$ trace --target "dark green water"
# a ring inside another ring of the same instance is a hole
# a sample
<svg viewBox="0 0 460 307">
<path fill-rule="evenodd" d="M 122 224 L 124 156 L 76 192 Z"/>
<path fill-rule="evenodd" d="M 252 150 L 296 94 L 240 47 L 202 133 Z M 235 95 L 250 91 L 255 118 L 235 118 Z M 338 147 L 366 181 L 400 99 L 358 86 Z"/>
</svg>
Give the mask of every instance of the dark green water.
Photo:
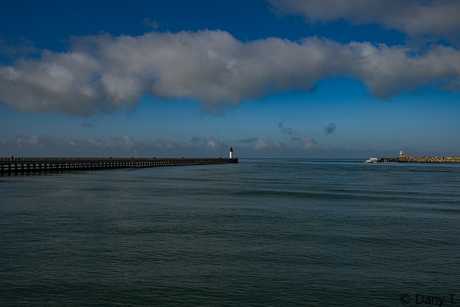
<svg viewBox="0 0 460 307">
<path fill-rule="evenodd" d="M 453 306 L 460 301 L 460 166 L 453 164 L 365 164 L 360 160 L 242 160 L 237 164 L 38 174 L 0 177 L 0 306 L 425 306 L 427 296 L 431 305 L 440 306 L 432 297 L 445 297 L 442 306 Z"/>
</svg>

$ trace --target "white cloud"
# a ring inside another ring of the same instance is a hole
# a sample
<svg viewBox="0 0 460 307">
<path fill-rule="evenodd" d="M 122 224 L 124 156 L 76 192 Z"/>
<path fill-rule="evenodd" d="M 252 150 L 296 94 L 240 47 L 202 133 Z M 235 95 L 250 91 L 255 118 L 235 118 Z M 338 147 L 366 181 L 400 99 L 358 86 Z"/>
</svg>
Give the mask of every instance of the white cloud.
<svg viewBox="0 0 460 307">
<path fill-rule="evenodd" d="M 312 37 L 296 42 L 275 38 L 270 38 L 244 43 L 237 40 L 225 31 L 202 31 L 198 32 L 162 33 L 148 33 L 139 37 L 103 35 L 73 38 L 72 48 L 67 52 L 59 53 L 43 50 L 41 58 L 19 60 L 12 66 L 0 66 L 0 101 L 23 112 L 56 112 L 84 116 L 99 112 L 110 112 L 119 108 L 134 107 L 144 93 L 165 99 L 190 98 L 201 102 L 205 110 L 213 110 L 227 104 L 238 105 L 243 99 L 261 97 L 271 92 L 294 89 L 311 90 L 318 80 L 330 77 L 347 76 L 361 80 L 373 95 L 388 98 L 401 92 L 429 86 L 448 91 L 458 91 L 460 87 L 460 52 L 454 48 L 434 45 L 422 53 L 418 53 L 406 46 L 391 47 L 366 43 L 341 44 L 330 40 Z"/>
<path fill-rule="evenodd" d="M 460 25 L 460 2 L 455 0 L 336 0 L 269 0 L 275 11 L 282 14 L 297 14 L 306 17 L 308 21 L 313 23 L 320 22 L 325 22 L 342 19 L 358 25 L 365 24 L 377 23 L 382 25 L 386 28 L 399 30 L 410 35 L 440 35 L 452 38 L 459 35 Z"/>
<path fill-rule="evenodd" d="M 297 138 L 292 138 L 292 140 L 296 141 L 301 149 L 310 150 L 323 150 L 323 148 L 322 146 L 318 146 L 316 145 L 317 143 L 314 139 L 308 136 L 301 136 Z"/>
<path fill-rule="evenodd" d="M 256 138 L 253 144 L 253 149 L 258 150 L 270 149 L 273 148 L 272 144 L 261 139 L 260 138 Z"/>
<path fill-rule="evenodd" d="M 207 136 L 203 138 L 195 137 L 192 138 L 191 142 L 195 147 L 204 149 L 219 150 L 226 149 L 228 146 L 223 142 L 214 139 L 214 138 L 210 136 Z"/>
<path fill-rule="evenodd" d="M 290 148 L 280 141 L 277 140 L 273 141 L 269 139 L 266 141 L 260 138 L 251 138 L 247 139 L 241 140 L 239 142 L 244 144 L 248 144 L 253 150 L 260 151 L 270 149 L 280 150 L 284 149 L 288 149 Z"/>
<path fill-rule="evenodd" d="M 205 143 L 205 148 L 211 149 L 215 150 L 223 148 L 221 142 L 217 141 L 212 137 L 208 136 L 207 135 L 204 139 Z"/>
<path fill-rule="evenodd" d="M 317 142 L 312 138 L 308 136 L 292 137 L 291 140 L 297 145 L 293 146 L 289 146 L 278 140 L 274 141 L 270 139 L 266 140 L 254 137 L 238 141 L 243 144 L 248 144 L 252 149 L 257 151 L 270 150 L 275 150 L 296 151 L 300 150 L 301 151 L 310 151 L 325 150 L 321 145 L 317 145 Z"/>
</svg>

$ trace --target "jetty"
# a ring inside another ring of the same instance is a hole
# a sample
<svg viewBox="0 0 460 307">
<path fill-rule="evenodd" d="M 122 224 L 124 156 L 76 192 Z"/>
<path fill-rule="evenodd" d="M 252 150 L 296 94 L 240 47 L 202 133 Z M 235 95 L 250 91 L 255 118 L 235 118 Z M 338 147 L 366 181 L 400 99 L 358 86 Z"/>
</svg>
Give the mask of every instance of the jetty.
<svg viewBox="0 0 460 307">
<path fill-rule="evenodd" d="M 404 155 L 401 150 L 399 157 L 391 158 L 371 158 L 365 161 L 367 163 L 393 162 L 400 163 L 460 163 L 460 156 L 452 156 L 454 155 L 444 157 L 436 156 L 412 156 Z"/>
<path fill-rule="evenodd" d="M 149 158 L 18 158 L 14 157 L 8 158 L 0 158 L 0 173 L 36 172 L 55 171 L 80 170 L 97 170 L 123 168 L 141 168 L 152 167 L 175 166 L 201 165 L 212 164 L 217 164 L 238 163 L 238 158 Z"/>
<path fill-rule="evenodd" d="M 389 161 L 390 162 L 397 162 L 401 163 L 405 162 L 424 163 L 460 163 L 460 157 L 458 156 L 448 156 L 444 157 L 436 156 L 420 156 L 422 157 L 414 156 L 410 157 L 406 155 L 402 155 L 399 157 L 394 158 Z"/>
</svg>

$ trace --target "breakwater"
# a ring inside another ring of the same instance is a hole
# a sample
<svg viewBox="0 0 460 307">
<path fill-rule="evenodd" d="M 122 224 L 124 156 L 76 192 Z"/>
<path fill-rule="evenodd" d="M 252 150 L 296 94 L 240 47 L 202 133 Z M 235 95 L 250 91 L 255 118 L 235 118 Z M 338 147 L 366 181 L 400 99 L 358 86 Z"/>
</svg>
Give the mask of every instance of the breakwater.
<svg viewBox="0 0 460 307">
<path fill-rule="evenodd" d="M 25 172 L 62 171 L 60 170 L 95 170 L 121 168 L 140 168 L 151 167 L 174 166 L 216 164 L 237 163 L 239 158 L 149 158 L 16 158 L 12 158 L 0 158 L 0 173 Z"/>
<path fill-rule="evenodd" d="M 371 163 L 387 162 L 408 163 L 460 163 L 460 156 L 448 156 L 444 157 L 436 156 L 412 156 L 412 157 L 405 155 L 400 155 L 399 157 L 391 158 L 371 158 L 364 162 Z"/>
<path fill-rule="evenodd" d="M 405 155 L 399 155 L 401 156 L 391 159 L 390 158 L 390 162 L 404 162 L 425 163 L 460 163 L 460 156 L 448 156 L 444 157 L 436 156 L 412 156 L 412 157 Z"/>
</svg>

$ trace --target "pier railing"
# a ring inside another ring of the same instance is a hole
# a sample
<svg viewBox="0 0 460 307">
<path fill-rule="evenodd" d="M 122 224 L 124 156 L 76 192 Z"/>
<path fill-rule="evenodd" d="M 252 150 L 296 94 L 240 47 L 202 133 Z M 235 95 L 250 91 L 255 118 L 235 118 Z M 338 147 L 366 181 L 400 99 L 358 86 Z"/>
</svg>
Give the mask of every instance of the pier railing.
<svg viewBox="0 0 460 307">
<path fill-rule="evenodd" d="M 141 168 L 150 167 L 173 166 L 198 165 L 211 164 L 238 163 L 238 158 L 148 158 L 0 158 L 0 173 L 19 172 L 34 172 L 60 170 L 93 170 L 102 169 L 125 168 Z"/>
</svg>

